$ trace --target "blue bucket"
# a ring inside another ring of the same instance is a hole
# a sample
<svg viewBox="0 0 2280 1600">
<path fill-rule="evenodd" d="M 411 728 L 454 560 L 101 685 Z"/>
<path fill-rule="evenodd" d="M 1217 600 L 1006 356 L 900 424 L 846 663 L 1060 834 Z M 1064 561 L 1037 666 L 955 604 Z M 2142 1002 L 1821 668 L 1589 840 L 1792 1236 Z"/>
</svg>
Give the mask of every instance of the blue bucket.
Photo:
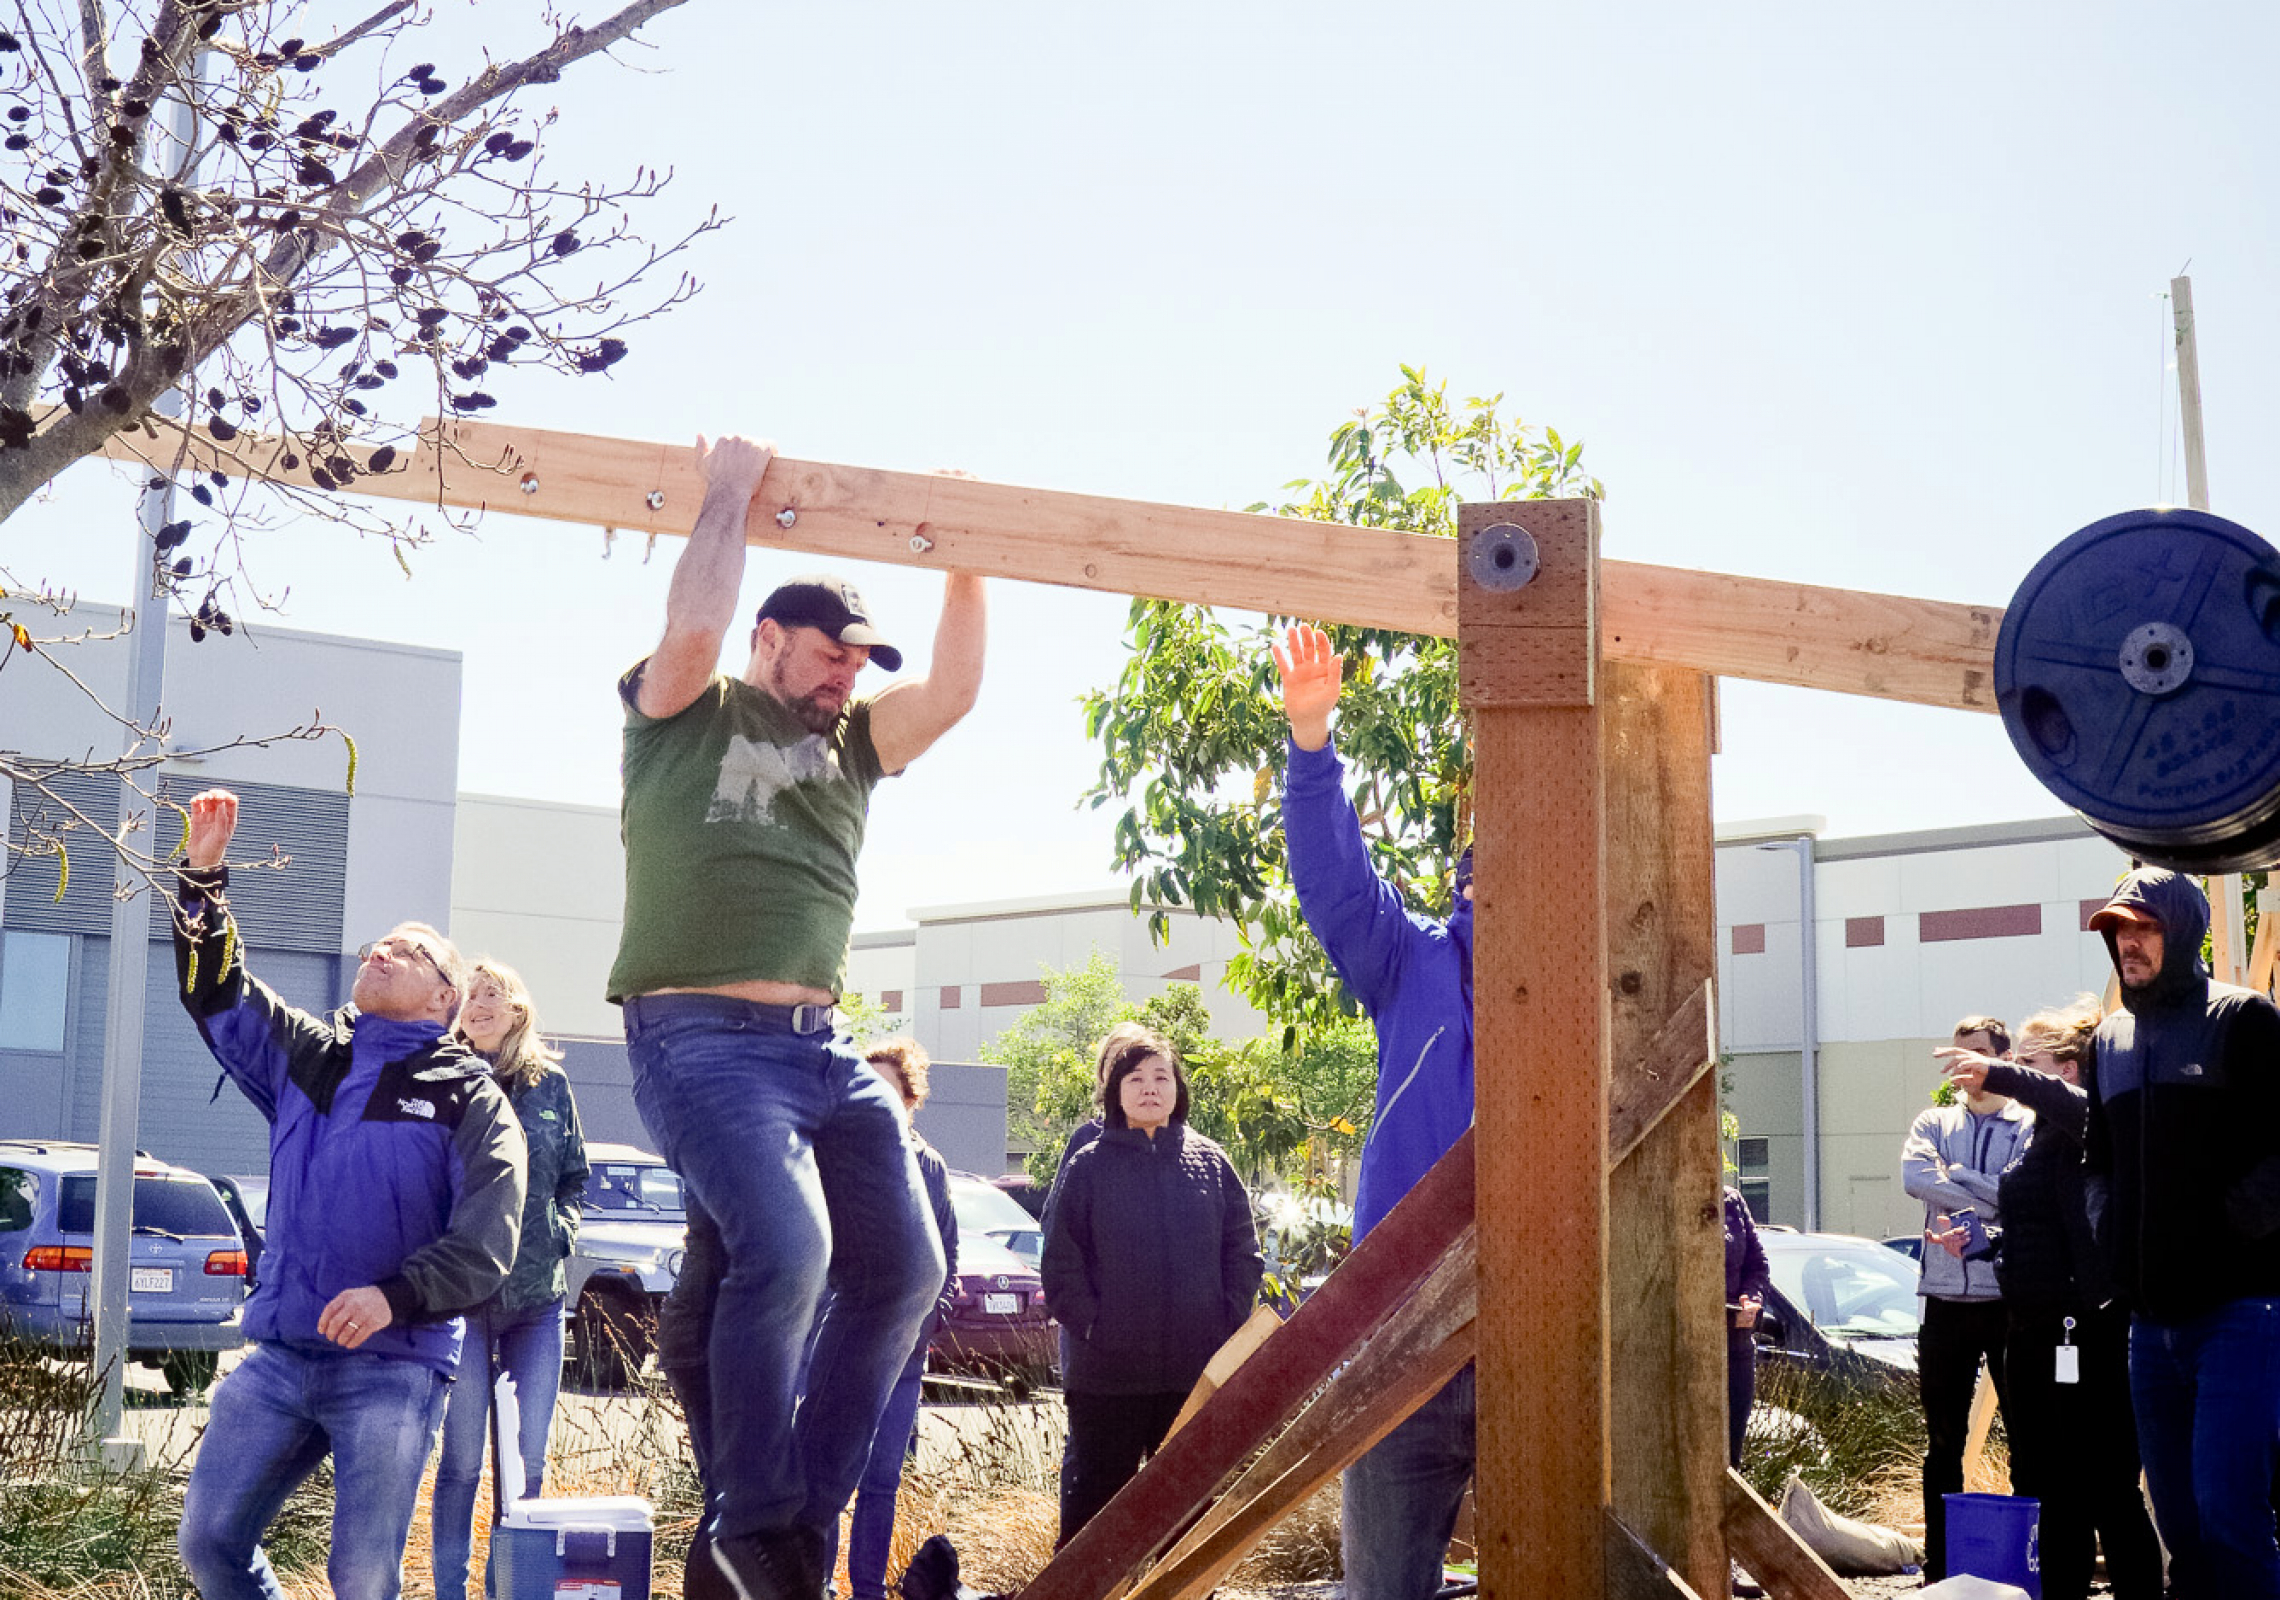
<svg viewBox="0 0 2280 1600">
<path fill-rule="evenodd" d="M 2039 1554 L 2039 1503 L 2035 1498 L 1975 1493 L 1943 1494 L 1946 1514 L 1946 1570 L 1949 1576 L 1966 1574 L 2022 1588 L 2034 1600 L 2042 1600 Z"/>
</svg>

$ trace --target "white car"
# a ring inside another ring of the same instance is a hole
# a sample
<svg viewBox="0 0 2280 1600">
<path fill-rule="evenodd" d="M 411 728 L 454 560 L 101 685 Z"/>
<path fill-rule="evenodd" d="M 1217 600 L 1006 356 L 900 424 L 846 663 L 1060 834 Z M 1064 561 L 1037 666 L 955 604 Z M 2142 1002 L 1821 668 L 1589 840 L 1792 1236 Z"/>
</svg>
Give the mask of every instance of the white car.
<svg viewBox="0 0 2280 1600">
<path fill-rule="evenodd" d="M 590 1141 L 578 1241 L 567 1265 L 565 1356 L 579 1382 L 602 1387 L 622 1386 L 643 1366 L 656 1346 L 658 1307 L 677 1280 L 685 1254 L 686 1215 L 680 1179 L 658 1155 L 629 1145 Z"/>
</svg>

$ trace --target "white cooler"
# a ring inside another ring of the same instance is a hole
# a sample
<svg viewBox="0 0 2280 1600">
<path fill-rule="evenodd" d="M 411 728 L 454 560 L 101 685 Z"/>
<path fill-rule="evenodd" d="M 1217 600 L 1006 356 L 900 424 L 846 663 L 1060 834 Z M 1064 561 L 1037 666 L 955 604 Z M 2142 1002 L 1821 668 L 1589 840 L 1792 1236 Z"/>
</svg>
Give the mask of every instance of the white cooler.
<svg viewBox="0 0 2280 1600">
<path fill-rule="evenodd" d="M 501 1374 L 495 1388 L 493 1443 L 501 1510 L 491 1541 L 496 1589 L 502 1600 L 650 1600 L 652 1563 L 652 1506 L 646 1499 L 630 1496 L 523 1499 L 516 1396 L 511 1375 Z"/>
</svg>

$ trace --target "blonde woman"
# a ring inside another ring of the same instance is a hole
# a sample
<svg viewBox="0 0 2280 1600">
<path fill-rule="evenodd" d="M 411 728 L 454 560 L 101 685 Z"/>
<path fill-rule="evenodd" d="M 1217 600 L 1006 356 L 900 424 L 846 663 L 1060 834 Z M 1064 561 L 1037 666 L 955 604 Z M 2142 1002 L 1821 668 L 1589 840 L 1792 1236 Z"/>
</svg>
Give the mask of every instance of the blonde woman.
<svg viewBox="0 0 2280 1600">
<path fill-rule="evenodd" d="M 437 1600 L 463 1600 L 467 1590 L 472 1518 L 488 1439 L 492 1384 L 500 1371 L 515 1379 L 526 1498 L 541 1491 L 549 1429 L 563 1364 L 562 1303 L 566 1289 L 565 1261 L 575 1245 L 588 1162 L 574 1100 L 557 1051 L 545 1044 L 528 989 L 515 971 L 488 957 L 471 962 L 468 994 L 454 1032 L 493 1064 L 494 1076 L 523 1125 L 529 1152 L 527 1194 L 515 1264 L 505 1284 L 487 1301 L 465 1313 L 466 1343 L 445 1416 L 432 1511 L 432 1543 Z"/>
</svg>

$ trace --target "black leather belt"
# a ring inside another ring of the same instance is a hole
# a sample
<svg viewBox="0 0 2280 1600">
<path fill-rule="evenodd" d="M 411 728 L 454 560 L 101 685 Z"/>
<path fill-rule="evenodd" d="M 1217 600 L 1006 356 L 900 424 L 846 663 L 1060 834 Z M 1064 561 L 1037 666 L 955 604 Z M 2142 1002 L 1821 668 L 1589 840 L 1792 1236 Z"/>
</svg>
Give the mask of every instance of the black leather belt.
<svg viewBox="0 0 2280 1600">
<path fill-rule="evenodd" d="M 625 1002 L 625 1013 L 639 1025 L 660 1023 L 675 1017 L 702 1016 L 739 1024 L 764 1032 L 806 1037 L 831 1034 L 834 1030 L 834 1006 L 814 1004 L 783 1005 L 750 1001 L 727 996 L 690 993 L 664 993 L 630 997 Z"/>
</svg>

